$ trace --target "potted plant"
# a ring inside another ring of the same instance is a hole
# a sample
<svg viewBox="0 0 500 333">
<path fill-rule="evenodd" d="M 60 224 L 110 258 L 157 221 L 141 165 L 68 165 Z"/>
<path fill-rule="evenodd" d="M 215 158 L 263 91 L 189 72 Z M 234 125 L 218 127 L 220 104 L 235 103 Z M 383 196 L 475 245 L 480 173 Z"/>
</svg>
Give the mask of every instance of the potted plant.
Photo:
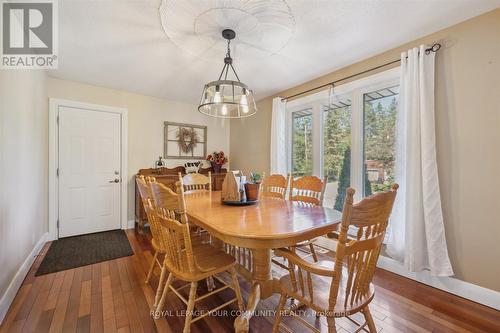
<svg viewBox="0 0 500 333">
<path fill-rule="evenodd" d="M 207 156 L 207 162 L 208 160 L 211 164 L 213 171 L 215 174 L 220 173 L 221 169 L 222 166 L 228 162 L 228 158 L 225 155 L 223 151 L 219 151 L 221 152 L 214 152 L 211 154 Z"/>
<path fill-rule="evenodd" d="M 260 187 L 261 179 L 261 175 L 257 173 L 252 172 L 250 175 L 250 179 L 249 182 L 245 183 L 245 189 L 247 200 L 248 201 L 253 201 L 258 200 L 259 196 Z"/>
</svg>

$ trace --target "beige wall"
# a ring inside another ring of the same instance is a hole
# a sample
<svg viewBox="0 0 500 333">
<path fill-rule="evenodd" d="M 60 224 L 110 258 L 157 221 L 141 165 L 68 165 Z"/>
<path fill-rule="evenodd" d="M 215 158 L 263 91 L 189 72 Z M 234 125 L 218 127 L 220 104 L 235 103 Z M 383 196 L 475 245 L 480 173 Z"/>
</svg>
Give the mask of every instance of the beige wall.
<svg viewBox="0 0 500 333">
<path fill-rule="evenodd" d="M 2 298 L 14 277 L 23 264 L 47 230 L 48 210 L 47 192 L 48 188 L 48 128 L 46 82 L 46 73 L 41 70 L 0 70 L 0 268 L 0 299 L 2 299 L 0 311 L 6 310 L 7 300 Z"/>
<path fill-rule="evenodd" d="M 48 78 L 48 95 L 52 98 L 58 98 L 103 105 L 127 108 L 128 112 L 128 216 L 129 221 L 134 219 L 134 188 L 133 177 L 139 169 L 152 167 L 155 160 L 161 155 L 163 156 L 163 121 L 170 121 L 203 125 L 208 125 L 208 151 L 219 150 L 229 152 L 229 122 L 201 115 L 197 110 L 196 105 L 177 102 L 116 90 L 52 78 Z M 183 164 L 185 160 L 167 160 L 167 166 L 171 167 Z"/>
<path fill-rule="evenodd" d="M 398 58 L 402 51 L 423 43 L 438 41 L 444 45 L 436 56 L 436 123 L 438 163 L 447 241 L 450 255 L 457 278 L 494 290 L 500 291 L 500 112 L 500 9 L 485 14 L 381 54 L 285 91 L 277 95 L 286 96 L 371 68 Z M 271 114 L 271 97 L 258 102 L 259 114 L 244 122 L 233 120 L 231 124 L 231 141 L 232 167 L 248 172 L 254 170 L 268 170 Z"/>
</svg>

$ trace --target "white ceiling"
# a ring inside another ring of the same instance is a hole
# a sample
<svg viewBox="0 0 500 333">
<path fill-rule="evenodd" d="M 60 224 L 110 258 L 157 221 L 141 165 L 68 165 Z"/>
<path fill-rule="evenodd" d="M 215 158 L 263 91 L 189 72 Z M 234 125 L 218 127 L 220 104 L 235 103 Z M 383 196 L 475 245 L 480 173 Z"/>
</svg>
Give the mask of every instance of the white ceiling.
<svg viewBox="0 0 500 333">
<path fill-rule="evenodd" d="M 254 90 L 256 99 L 260 99 L 314 78 L 493 9 L 500 6 L 500 0 L 482 0 L 372 1 L 339 1 L 287 0 L 285 4 L 291 19 L 284 23 L 289 32 L 260 25 L 258 37 L 269 52 L 249 52 L 242 40 L 237 38 L 232 43 L 232 54 L 235 68 L 241 80 Z M 62 0 L 59 7 L 60 29 L 59 69 L 49 72 L 54 77 L 76 81 L 196 104 L 205 83 L 217 79 L 223 64 L 225 46 L 223 41 L 214 42 L 208 52 L 192 52 L 193 48 L 186 47 L 178 35 L 169 37 L 163 29 L 159 11 L 161 0 Z M 170 8 L 170 17 L 194 22 L 180 22 L 186 36 L 203 31 L 232 28 L 243 37 L 250 24 L 242 24 L 243 19 L 231 17 L 231 10 L 203 18 L 217 17 L 213 23 L 207 22 L 205 30 L 194 24 L 199 11 L 206 11 L 208 4 L 218 7 L 241 7 L 241 0 L 166 0 Z M 266 17 L 266 7 L 262 5 L 263 0 L 249 0 L 259 2 L 261 6 L 253 14 L 252 23 Z M 185 5 L 186 1 L 194 3 L 184 15 L 179 14 L 175 7 Z M 273 42 L 280 48 L 271 48 Z M 220 54 L 219 60 L 213 55 Z"/>
</svg>

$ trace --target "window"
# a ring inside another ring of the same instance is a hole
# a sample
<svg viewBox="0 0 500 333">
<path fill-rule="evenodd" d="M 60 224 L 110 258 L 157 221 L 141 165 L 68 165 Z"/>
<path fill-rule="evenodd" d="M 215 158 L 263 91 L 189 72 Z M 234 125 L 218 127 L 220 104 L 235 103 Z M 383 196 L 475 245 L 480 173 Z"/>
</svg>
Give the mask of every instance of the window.
<svg viewBox="0 0 500 333">
<path fill-rule="evenodd" d="M 333 102 L 329 105 L 324 106 L 323 121 L 323 175 L 327 177 L 327 187 L 326 185 L 324 200 L 329 206 L 334 205 L 335 209 L 342 210 L 343 196 L 339 196 L 339 187 L 346 188 L 350 186 L 351 129 L 351 100 L 347 99 Z"/>
<path fill-rule="evenodd" d="M 335 87 L 333 96 L 324 91 L 288 102 L 287 106 L 289 151 L 289 168 L 295 177 L 306 175 L 314 175 L 328 178 L 324 199 L 324 206 L 342 210 L 346 187 L 350 186 L 356 189 L 355 199 L 359 200 L 363 197 L 377 191 L 386 190 L 394 180 L 395 140 L 395 131 L 399 86 L 399 67 L 385 72 Z"/>
<path fill-rule="evenodd" d="M 395 143 L 395 138 L 397 99 L 399 92 L 399 86 L 395 86 L 372 92 L 363 94 L 364 107 L 363 105 L 364 121 L 364 162 L 366 175 L 364 181 L 364 196 L 368 196 L 374 192 L 388 190 L 394 181 Z"/>
<path fill-rule="evenodd" d="M 302 111 L 293 112 L 292 131 L 292 171 L 295 176 L 312 175 L 313 152 L 312 133 L 312 114 L 310 110 L 304 110 Z"/>
</svg>

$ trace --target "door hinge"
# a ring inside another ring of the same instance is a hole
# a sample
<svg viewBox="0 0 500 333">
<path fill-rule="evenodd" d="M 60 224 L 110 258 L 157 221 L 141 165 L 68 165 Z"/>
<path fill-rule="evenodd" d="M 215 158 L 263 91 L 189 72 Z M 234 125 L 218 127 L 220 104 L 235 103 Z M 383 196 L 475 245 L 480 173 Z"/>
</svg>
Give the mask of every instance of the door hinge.
<svg viewBox="0 0 500 333">
<path fill-rule="evenodd" d="M 59 168 L 57 168 L 56 171 L 56 176 L 59 177 Z"/>
<path fill-rule="evenodd" d="M 57 115 L 56 120 L 56 121 L 59 126 L 59 115 Z"/>
<path fill-rule="evenodd" d="M 57 228 L 59 228 L 59 220 L 57 220 Z"/>
</svg>

